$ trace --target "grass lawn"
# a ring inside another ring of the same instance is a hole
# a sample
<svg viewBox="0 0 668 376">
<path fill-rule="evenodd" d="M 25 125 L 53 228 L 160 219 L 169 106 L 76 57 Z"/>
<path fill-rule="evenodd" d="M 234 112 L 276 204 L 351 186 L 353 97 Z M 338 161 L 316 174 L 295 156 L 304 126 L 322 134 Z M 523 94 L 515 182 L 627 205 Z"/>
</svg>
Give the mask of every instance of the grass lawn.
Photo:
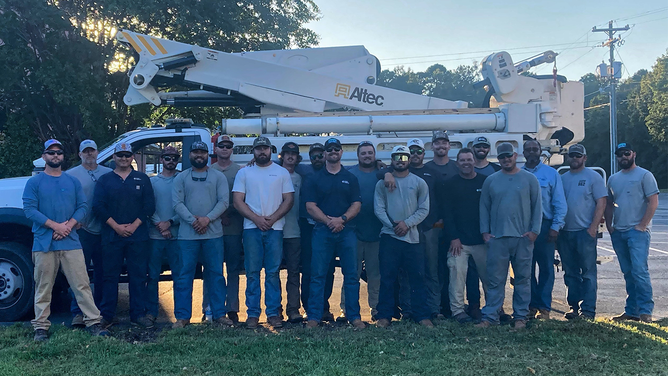
<svg viewBox="0 0 668 376">
<path fill-rule="evenodd" d="M 388 329 L 369 328 L 358 332 L 347 326 L 330 326 L 309 331 L 296 325 L 277 332 L 264 328 L 253 331 L 242 328 L 223 328 L 200 325 L 178 330 L 141 331 L 134 328 L 114 329 L 115 338 L 92 338 L 84 331 L 70 329 L 59 325 L 52 327 L 50 340 L 42 344 L 33 343 L 31 328 L 18 324 L 0 329 L 0 375 L 318 375 L 633 375 L 668 375 L 668 321 L 646 324 L 628 322 L 620 324 L 607 321 L 585 322 L 533 321 L 527 330 L 515 332 L 508 326 L 479 329 L 446 321 L 431 331 L 412 323 L 395 323 Z"/>
</svg>

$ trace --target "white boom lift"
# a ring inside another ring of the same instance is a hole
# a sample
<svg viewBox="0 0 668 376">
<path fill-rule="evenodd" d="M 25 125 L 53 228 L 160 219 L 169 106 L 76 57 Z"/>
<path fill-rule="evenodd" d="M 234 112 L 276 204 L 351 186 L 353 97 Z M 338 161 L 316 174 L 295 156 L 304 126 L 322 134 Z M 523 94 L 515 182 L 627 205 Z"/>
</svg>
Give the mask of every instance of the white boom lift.
<svg viewBox="0 0 668 376">
<path fill-rule="evenodd" d="M 123 101 L 130 106 L 145 103 L 178 106 L 240 106 L 248 115 L 243 119 L 224 119 L 221 132 L 240 135 L 259 134 L 274 136 L 341 134 L 344 146 L 362 139 L 375 139 L 381 157 L 394 146 L 415 137 L 421 137 L 428 145 L 433 131 L 444 130 L 450 134 L 453 156 L 460 147 L 467 147 L 476 136 L 485 135 L 493 145 L 490 156 L 494 157 L 495 145 L 504 141 L 513 143 L 520 151 L 525 135 L 540 141 L 551 164 L 561 164 L 562 158 L 559 154 L 567 144 L 584 139 L 584 91 L 582 82 L 566 80 L 563 76 L 527 76 L 519 74 L 539 64 L 554 62 L 556 53 L 549 51 L 532 59 L 515 64 L 507 52 L 494 53 L 485 58 L 481 64 L 482 84 L 488 92 L 486 108 L 468 108 L 468 102 L 447 100 L 409 93 L 375 85 L 380 69 L 379 61 L 362 46 L 281 50 L 238 53 L 227 53 L 123 30 L 117 34 L 117 40 L 132 47 L 140 57 L 137 64 L 129 73 L 130 85 Z M 188 91 L 160 91 L 178 88 Z M 304 137 L 304 141 L 312 141 L 314 137 Z"/>
</svg>

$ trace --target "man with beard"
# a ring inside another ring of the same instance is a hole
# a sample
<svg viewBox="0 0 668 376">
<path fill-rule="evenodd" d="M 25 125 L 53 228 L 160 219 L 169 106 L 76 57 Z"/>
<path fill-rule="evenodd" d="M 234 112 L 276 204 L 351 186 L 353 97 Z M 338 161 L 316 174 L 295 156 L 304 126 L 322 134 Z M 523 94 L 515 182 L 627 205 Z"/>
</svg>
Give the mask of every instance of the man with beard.
<svg viewBox="0 0 668 376">
<path fill-rule="evenodd" d="M 560 176 L 555 169 L 542 163 L 540 159 L 542 150 L 540 143 L 536 140 L 525 141 L 523 148 L 526 161 L 523 169 L 534 174 L 539 181 L 541 189 L 543 217 L 540 233 L 534 244 L 531 279 L 531 300 L 529 318 L 549 319 L 550 315 L 555 274 L 554 261 L 556 242 L 559 232 L 564 224 L 564 219 L 568 209 Z M 536 265 L 538 270 L 538 277 L 536 277 Z"/>
<path fill-rule="evenodd" d="M 488 283 L 485 307 L 482 309 L 483 319 L 477 326 L 484 328 L 499 323 L 499 313 L 504 301 L 509 262 L 511 263 L 514 273 L 513 314 L 515 329 L 525 329 L 531 295 L 530 276 L 534 242 L 540 232 L 542 214 L 540 185 L 535 176 L 521 169 L 516 166 L 517 155 L 511 143 L 503 143 L 497 147 L 497 154 L 503 170 L 488 177 L 483 184 L 480 202 L 480 232 L 488 246 L 487 259 L 487 275 Z"/>
<path fill-rule="evenodd" d="M 101 176 L 111 171 L 108 167 L 97 165 L 98 152 L 96 143 L 92 140 L 85 140 L 80 143 L 79 154 L 82 164 L 65 172 L 78 179 L 85 195 L 87 205 L 86 216 L 77 226 L 77 233 L 82 246 L 86 266 L 90 266 L 91 260 L 93 264 L 93 296 L 98 310 L 101 305 L 103 289 L 103 256 L 100 231 L 101 232 L 102 224 L 92 211 L 93 196 L 96 183 Z M 72 327 L 81 327 L 85 326 L 82 313 L 70 288 L 70 294 L 72 298 L 70 310 L 73 316 Z"/>
<path fill-rule="evenodd" d="M 333 256 L 338 254 L 344 279 L 344 287 L 347 318 L 356 329 L 364 329 L 365 325 L 361 320 L 359 302 L 359 282 L 357 268 L 357 241 L 354 231 L 354 225 L 346 225 L 360 212 L 361 202 L 359 183 L 356 177 L 342 166 L 340 160 L 343 153 L 342 146 L 338 139 L 330 137 L 325 144 L 326 160 L 325 168 L 321 169 L 308 178 L 304 187 L 306 206 L 309 213 L 317 223 L 313 230 L 312 249 L 313 247 L 311 269 L 312 273 L 309 303 L 307 308 L 308 316 L 307 328 L 316 328 L 322 319 L 325 293 L 325 281 Z"/>
<path fill-rule="evenodd" d="M 180 157 L 179 151 L 172 146 L 167 146 L 161 151 L 160 160 L 163 167 L 162 172 L 150 179 L 156 200 L 156 210 L 151 219 L 151 225 L 149 229 L 149 236 L 151 240 L 151 250 L 148 263 L 148 273 L 146 303 L 147 307 L 147 318 L 155 323 L 159 310 L 158 289 L 163 259 L 166 255 L 173 276 L 178 276 L 178 252 L 177 237 L 180 218 L 173 208 L 172 194 L 174 187 L 174 181 L 177 174 L 176 168 Z"/>
<path fill-rule="evenodd" d="M 472 149 L 474 154 L 475 160 L 475 169 L 476 173 L 488 176 L 502 169 L 498 164 L 490 162 L 486 159 L 490 151 L 491 145 L 486 137 L 480 136 L 473 141 L 472 145 Z"/>
<path fill-rule="evenodd" d="M 155 200 L 153 190 L 148 176 L 132 168 L 133 154 L 131 145 L 122 141 L 115 145 L 113 159 L 116 165 L 113 171 L 100 177 L 95 189 L 93 204 L 93 211 L 105 225 L 102 229 L 102 240 L 104 256 L 104 289 L 101 306 L 101 311 L 103 318 L 103 326 L 107 327 L 111 325 L 115 316 L 118 299 L 118 285 L 124 259 L 126 260 L 129 282 L 130 304 L 130 318 L 132 323 L 145 327 L 153 327 L 153 322 L 146 317 L 146 285 L 148 266 L 149 243 L 148 224 L 155 211 Z"/>
<path fill-rule="evenodd" d="M 227 279 L 227 297 L 226 301 L 227 315 L 235 324 L 239 322 L 238 314 L 239 310 L 239 274 L 243 267 L 243 247 L 242 242 L 243 222 L 243 218 L 231 203 L 222 215 L 221 219 L 223 227 L 224 261 L 226 265 Z M 222 172 L 226 177 L 230 194 L 230 202 L 232 202 L 232 191 L 237 174 L 241 167 L 232 161 L 234 146 L 232 139 L 227 135 L 222 135 L 218 137 L 215 149 L 217 157 L 217 162 L 210 167 Z M 202 302 L 206 311 L 208 304 L 208 297 L 204 289 L 205 302 Z"/>
<path fill-rule="evenodd" d="M 174 180 L 173 201 L 174 209 L 180 218 L 178 241 L 179 270 L 174 283 L 174 313 L 176 320 L 172 328 L 182 328 L 190 323 L 192 312 L 192 294 L 194 277 L 198 261 L 202 262 L 204 269 L 204 279 L 211 307 L 213 322 L 229 327 L 234 324 L 226 315 L 225 301 L 226 297 L 226 285 L 223 273 L 223 228 L 219 218 L 229 205 L 229 186 L 223 173 L 208 167 L 208 145 L 204 142 L 198 141 L 191 144 L 189 157 L 192 167 L 177 175 Z"/>
<path fill-rule="evenodd" d="M 48 339 L 50 307 L 53 287 L 60 268 L 63 272 L 84 315 L 83 321 L 93 335 L 106 336 L 110 334 L 100 326 L 101 316 L 95 304 L 89 282 L 85 260 L 77 232 L 71 230 L 86 217 L 86 198 L 80 183 L 77 179 L 67 174 L 63 174 L 61 166 L 64 158 L 62 144 L 53 138 L 45 142 L 42 157 L 46 163 L 44 172 L 30 178 L 26 184 L 23 194 L 24 211 L 27 218 L 33 222 L 32 231 L 34 235 L 32 251 L 32 258 L 34 263 L 35 291 L 34 303 L 35 317 L 31 322 L 35 331 L 34 341 L 44 341 Z"/>
<path fill-rule="evenodd" d="M 271 161 L 271 144 L 268 138 L 261 136 L 254 140 L 253 149 L 255 164 L 240 170 L 236 178 L 233 189 L 234 206 L 245 218 L 244 222 L 243 241 L 246 256 L 244 260 L 247 280 L 246 301 L 248 318 L 246 324 L 249 329 L 257 328 L 261 309 L 260 302 L 261 298 L 260 273 L 263 267 L 265 271 L 265 301 L 267 321 L 274 328 L 282 328 L 281 305 L 281 288 L 279 274 L 283 251 L 283 231 L 285 223 L 285 216 L 292 207 L 294 199 L 294 190 L 289 172 Z"/>
<path fill-rule="evenodd" d="M 281 149 L 281 166 L 285 168 L 290 174 L 294 190 L 294 202 L 290 210 L 285 217 L 285 224 L 283 230 L 283 251 L 287 272 L 286 290 L 287 294 L 287 302 L 286 311 L 289 323 L 298 323 L 303 321 L 303 317 L 300 311 L 300 269 L 301 244 L 300 231 L 298 222 L 299 212 L 299 199 L 302 183 L 302 179 L 300 175 L 295 172 L 295 168 L 301 161 L 301 157 L 299 151 L 299 146 L 293 142 L 286 142 Z"/>
<path fill-rule="evenodd" d="M 414 320 L 427 327 L 433 327 L 425 298 L 424 269 L 425 264 L 424 251 L 420 244 L 420 235 L 417 226 L 429 215 L 429 190 L 426 182 L 422 179 L 408 171 L 408 161 L 410 157 L 410 150 L 405 146 L 396 146 L 391 153 L 393 172 L 396 183 L 396 189 L 389 193 L 382 180 L 377 183 L 374 197 L 374 212 L 382 224 L 380 244 L 383 251 L 380 256 L 381 286 L 378 307 L 378 327 L 386 327 L 390 325 L 394 309 L 394 291 L 400 268 L 404 269 L 408 277 L 411 288 L 411 299 L 412 316 Z"/>
<path fill-rule="evenodd" d="M 607 204 L 605 212 L 606 225 L 626 283 L 627 299 L 624 313 L 611 318 L 616 321 L 627 320 L 651 322 L 654 303 L 651 283 L 648 267 L 648 256 L 651 237 L 651 222 L 658 205 L 658 196 L 659 190 L 653 174 L 647 170 L 636 165 L 635 161 L 636 153 L 629 143 L 619 143 L 615 151 L 617 161 L 621 170 L 610 177 L 608 181 L 608 191 Z"/>
<path fill-rule="evenodd" d="M 565 318 L 570 320 L 580 317 L 591 319 L 595 317 L 597 290 L 597 229 L 605 210 L 607 193 L 602 175 L 593 170 L 584 166 L 587 159 L 585 146 L 579 144 L 571 145 L 568 151 L 570 170 L 561 177 L 568 206 L 568 210 L 565 220 L 565 224 L 558 238 L 558 249 L 563 266 L 565 283 L 567 288 L 567 301 L 571 309 L 565 314 Z"/>
</svg>

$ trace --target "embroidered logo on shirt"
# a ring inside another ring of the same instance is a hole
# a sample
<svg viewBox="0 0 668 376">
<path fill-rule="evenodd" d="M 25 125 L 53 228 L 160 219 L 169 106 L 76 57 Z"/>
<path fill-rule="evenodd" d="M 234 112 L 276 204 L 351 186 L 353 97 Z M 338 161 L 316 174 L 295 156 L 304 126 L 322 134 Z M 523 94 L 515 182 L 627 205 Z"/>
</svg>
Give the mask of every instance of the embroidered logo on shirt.
<svg viewBox="0 0 668 376">
<path fill-rule="evenodd" d="M 579 180 L 578 185 L 579 186 L 585 186 L 586 184 L 586 180 Z"/>
<path fill-rule="evenodd" d="M 134 180 L 137 181 L 141 181 L 141 178 L 137 177 L 134 177 Z"/>
<path fill-rule="evenodd" d="M 138 184 L 136 187 L 137 190 L 140 190 L 141 188 L 140 184 L 139 186 Z"/>
<path fill-rule="evenodd" d="M 480 188 L 476 189 L 476 192 L 481 192 L 482 190 L 483 189 Z"/>
<path fill-rule="evenodd" d="M 346 180 L 345 180 L 340 181 L 344 184 L 351 184 Z"/>
</svg>

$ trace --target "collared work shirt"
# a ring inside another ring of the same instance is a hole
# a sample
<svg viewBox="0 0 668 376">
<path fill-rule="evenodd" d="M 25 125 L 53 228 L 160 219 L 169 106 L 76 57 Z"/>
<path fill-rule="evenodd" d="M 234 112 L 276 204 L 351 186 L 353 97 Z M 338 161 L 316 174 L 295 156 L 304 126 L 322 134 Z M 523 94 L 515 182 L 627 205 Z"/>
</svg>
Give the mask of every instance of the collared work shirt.
<svg viewBox="0 0 668 376">
<path fill-rule="evenodd" d="M 543 218 L 552 221 L 551 229 L 557 231 L 561 230 L 564 225 L 565 217 L 567 213 L 568 209 L 567 203 L 564 192 L 561 178 L 558 172 L 553 168 L 540 162 L 535 168 L 530 169 L 523 165 L 522 169 L 531 173 L 538 179 L 541 189 L 541 194 Z"/>
</svg>

